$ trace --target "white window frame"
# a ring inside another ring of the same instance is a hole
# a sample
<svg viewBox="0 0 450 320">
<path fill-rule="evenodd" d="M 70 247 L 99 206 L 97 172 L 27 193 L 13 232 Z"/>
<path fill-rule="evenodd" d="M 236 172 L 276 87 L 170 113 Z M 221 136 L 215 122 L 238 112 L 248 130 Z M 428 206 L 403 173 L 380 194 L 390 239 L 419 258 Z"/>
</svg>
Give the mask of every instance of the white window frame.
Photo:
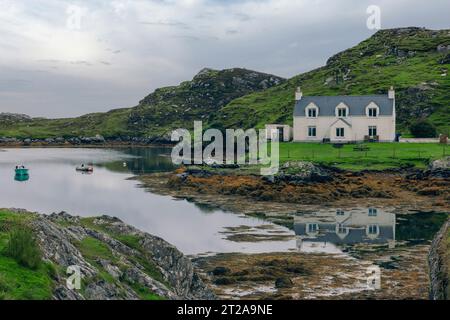
<svg viewBox="0 0 450 320">
<path fill-rule="evenodd" d="M 338 117 L 341 118 L 346 118 L 347 116 L 347 109 L 345 108 L 338 108 L 337 113 L 338 111 Z"/>
<path fill-rule="evenodd" d="M 338 234 L 346 234 L 347 232 L 347 228 L 342 224 L 338 224 L 337 226 L 337 230 Z"/>
<path fill-rule="evenodd" d="M 346 104 L 342 103 L 341 103 L 336 107 L 335 112 L 335 116 L 338 118 L 345 118 L 349 117 L 350 112 L 349 108 Z M 345 115 L 341 115 L 341 111 L 342 111 L 346 114 Z"/>
<path fill-rule="evenodd" d="M 378 209 L 374 208 L 369 208 L 368 212 L 368 216 L 373 217 L 379 216 L 378 215 Z"/>
<path fill-rule="evenodd" d="M 379 233 L 379 226 L 375 224 L 372 224 L 367 226 L 367 231 L 368 235 L 378 235 Z"/>
<path fill-rule="evenodd" d="M 378 105 L 373 102 L 371 102 L 366 108 L 366 116 L 370 118 L 378 118 L 380 113 L 380 109 Z M 375 113 L 375 115 L 371 114 L 371 110 L 376 110 Z"/>
<path fill-rule="evenodd" d="M 376 126 L 369 126 L 368 129 L 368 133 L 369 137 L 373 137 L 378 136 L 378 127 Z M 370 133 L 374 133 L 373 130 L 375 130 L 375 135 Z"/>
<path fill-rule="evenodd" d="M 378 117 L 378 109 L 376 108 L 372 108 L 374 107 L 368 109 L 368 117 L 374 118 Z"/>
<path fill-rule="evenodd" d="M 309 223 L 306 225 L 307 229 L 308 230 L 306 230 L 308 234 L 314 234 L 319 232 L 319 225 L 316 223 Z"/>
<path fill-rule="evenodd" d="M 336 130 L 336 137 L 341 138 L 345 138 L 345 128 L 341 127 L 337 127 Z"/>
<path fill-rule="evenodd" d="M 313 119 L 318 118 L 319 114 L 319 109 L 313 102 L 306 107 L 305 112 L 306 117 L 309 118 Z M 310 115 L 310 110 L 311 112 L 314 111 L 315 113 L 315 115 L 311 116 Z"/>
<path fill-rule="evenodd" d="M 317 136 L 317 126 L 308 126 L 308 137 L 311 138 L 316 138 Z M 314 130 L 314 135 L 311 135 L 311 130 Z"/>
</svg>

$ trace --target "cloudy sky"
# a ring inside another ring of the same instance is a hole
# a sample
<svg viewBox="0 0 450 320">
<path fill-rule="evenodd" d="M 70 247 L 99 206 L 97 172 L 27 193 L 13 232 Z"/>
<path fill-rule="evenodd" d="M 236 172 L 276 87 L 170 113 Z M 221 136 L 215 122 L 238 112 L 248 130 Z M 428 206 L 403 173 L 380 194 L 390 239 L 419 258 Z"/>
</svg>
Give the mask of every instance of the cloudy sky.
<svg viewBox="0 0 450 320">
<path fill-rule="evenodd" d="M 367 9 L 371 4 L 381 7 L 381 28 L 417 26 L 435 29 L 449 28 L 450 1 L 446 0 L 368 0 L 125 0 L 99 0 L 77 1 L 53 0 L 0 0 L 0 112 L 26 113 L 33 116 L 62 117 L 137 105 L 140 99 L 158 87 L 177 84 L 182 81 L 190 79 L 203 67 L 222 68 L 242 67 L 289 77 L 322 65 L 329 56 L 356 44 L 376 32 L 367 28 Z"/>
</svg>

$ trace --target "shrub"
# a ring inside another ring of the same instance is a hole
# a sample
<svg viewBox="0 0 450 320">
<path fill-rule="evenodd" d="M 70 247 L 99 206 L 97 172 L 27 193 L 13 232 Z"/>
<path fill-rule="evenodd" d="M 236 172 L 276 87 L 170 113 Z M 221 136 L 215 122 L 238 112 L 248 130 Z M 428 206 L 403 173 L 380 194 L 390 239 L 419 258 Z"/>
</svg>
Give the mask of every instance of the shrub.
<svg viewBox="0 0 450 320">
<path fill-rule="evenodd" d="M 410 126 L 410 130 L 414 137 L 419 138 L 433 138 L 437 136 L 437 132 L 436 128 L 433 124 L 428 121 L 424 120 L 419 120 Z"/>
<path fill-rule="evenodd" d="M 25 267 L 32 269 L 37 269 L 41 262 L 42 258 L 42 254 L 40 250 L 34 237 L 31 229 L 25 226 L 18 226 L 11 231 L 9 235 L 9 240 L 6 249 L 6 254 L 11 257 L 15 259 L 18 263 Z"/>
</svg>

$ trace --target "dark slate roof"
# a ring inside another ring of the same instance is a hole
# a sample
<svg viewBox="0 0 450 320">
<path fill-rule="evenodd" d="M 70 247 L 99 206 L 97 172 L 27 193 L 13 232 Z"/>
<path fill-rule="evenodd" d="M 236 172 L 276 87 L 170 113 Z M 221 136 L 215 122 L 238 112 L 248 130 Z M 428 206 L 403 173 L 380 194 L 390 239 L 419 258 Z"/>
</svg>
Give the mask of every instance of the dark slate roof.
<svg viewBox="0 0 450 320">
<path fill-rule="evenodd" d="M 388 116 L 393 115 L 393 106 L 394 108 L 393 100 L 389 99 L 387 94 L 385 95 L 352 96 L 309 96 L 301 97 L 303 98 L 295 103 L 294 116 L 300 117 L 305 115 L 305 109 L 311 102 L 318 106 L 319 110 L 319 116 L 335 116 L 335 109 L 341 102 L 345 104 L 349 107 L 349 116 L 366 116 L 365 108 L 372 102 L 379 106 L 381 116 Z"/>
</svg>

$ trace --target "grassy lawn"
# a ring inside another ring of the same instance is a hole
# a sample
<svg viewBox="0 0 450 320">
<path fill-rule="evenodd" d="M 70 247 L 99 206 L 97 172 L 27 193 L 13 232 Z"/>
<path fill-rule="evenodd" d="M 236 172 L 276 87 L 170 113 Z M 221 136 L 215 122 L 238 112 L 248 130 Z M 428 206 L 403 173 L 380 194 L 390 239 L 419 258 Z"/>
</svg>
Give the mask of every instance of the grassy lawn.
<svg viewBox="0 0 450 320">
<path fill-rule="evenodd" d="M 425 168 L 430 160 L 444 157 L 450 155 L 450 150 L 448 146 L 436 144 L 418 144 L 396 143 L 376 143 L 364 144 L 371 150 L 365 151 L 354 151 L 355 145 L 346 145 L 341 149 L 337 149 L 329 144 L 305 143 L 280 143 L 280 163 L 298 160 L 311 161 L 327 165 L 332 165 L 343 169 L 354 170 L 373 169 L 378 170 L 403 166 L 410 165 L 420 168 Z"/>
<path fill-rule="evenodd" d="M 53 271 L 50 264 L 44 262 L 35 270 L 25 267 L 20 264 L 13 258 L 5 254 L 5 250 L 8 242 L 9 229 L 14 227 L 18 223 L 22 223 L 27 220 L 33 218 L 27 215 L 16 214 L 6 210 L 0 210 L 0 300 L 44 300 L 51 299 L 52 295 L 52 283 L 51 276 Z"/>
</svg>

